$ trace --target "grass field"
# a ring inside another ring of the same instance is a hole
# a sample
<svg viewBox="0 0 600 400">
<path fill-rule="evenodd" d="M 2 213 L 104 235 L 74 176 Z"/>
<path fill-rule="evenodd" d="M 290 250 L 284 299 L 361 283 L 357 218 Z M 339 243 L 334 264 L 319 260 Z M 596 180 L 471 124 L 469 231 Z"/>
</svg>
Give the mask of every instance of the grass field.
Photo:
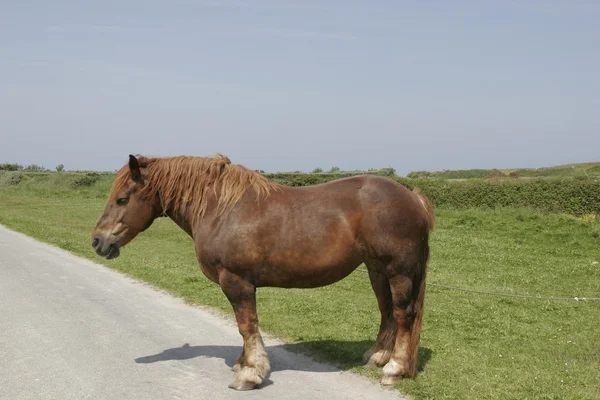
<svg viewBox="0 0 600 400">
<path fill-rule="evenodd" d="M 416 399 L 600 399 L 600 301 L 558 301 L 501 297 L 468 293 L 428 286 L 420 356 L 421 372 L 417 379 L 400 381 L 396 388 Z M 600 260 L 600 224 L 560 215 L 541 214 L 524 210 L 501 209 L 493 211 L 468 211 L 437 210 L 437 226 L 432 236 L 432 254 L 428 282 L 479 290 L 515 294 L 566 297 L 600 297 L 600 265 L 592 263 Z M 195 259 L 191 240 L 167 218 L 159 218 L 152 227 L 123 249 L 120 258 L 108 262 L 93 254 L 89 243 L 92 229 L 103 209 L 108 181 L 101 180 L 95 187 L 83 190 L 59 189 L 52 183 L 37 182 L 0 189 L 0 223 L 165 289 L 193 304 L 209 305 L 232 317 L 230 306 L 219 288 L 202 276 Z M 380 377 L 380 370 L 360 367 L 361 354 L 373 343 L 378 327 L 377 305 L 366 274 L 357 270 L 347 278 L 331 286 L 309 290 L 265 288 L 258 290 L 259 319 L 262 329 L 288 341 L 290 350 L 309 352 L 319 359 L 327 360 L 375 379 Z"/>
</svg>

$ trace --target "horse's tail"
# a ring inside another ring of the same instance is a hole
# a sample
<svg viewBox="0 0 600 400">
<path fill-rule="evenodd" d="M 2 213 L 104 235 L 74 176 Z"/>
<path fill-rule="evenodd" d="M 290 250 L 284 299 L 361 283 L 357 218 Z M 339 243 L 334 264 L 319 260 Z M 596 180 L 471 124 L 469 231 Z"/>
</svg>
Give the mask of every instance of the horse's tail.
<svg viewBox="0 0 600 400">
<path fill-rule="evenodd" d="M 435 218 L 434 209 L 432 204 L 430 200 L 423 194 L 419 188 L 415 188 L 413 191 L 414 194 L 416 194 L 424 208 L 426 213 L 427 220 L 428 226 L 428 230 L 432 230 L 435 225 Z"/>
<path fill-rule="evenodd" d="M 429 246 L 426 240 L 420 267 L 413 279 L 412 301 L 410 307 L 413 314 L 413 319 L 410 328 L 410 336 L 408 348 L 408 354 L 409 364 L 408 377 L 414 377 L 417 375 L 418 363 L 418 352 L 424 309 L 424 301 L 426 285 L 427 264 L 429 257 Z"/>
<path fill-rule="evenodd" d="M 410 306 L 412 308 L 413 318 L 410 329 L 410 337 L 408 349 L 409 368 L 408 377 L 416 377 L 418 368 L 418 352 L 424 309 L 424 301 L 426 286 L 427 265 L 429 260 L 429 232 L 425 233 L 420 264 L 413 279 L 412 302 Z M 429 199 L 420 192 L 418 188 L 413 191 L 418 197 L 422 204 L 426 212 L 427 222 L 427 231 L 433 229 L 435 222 L 435 218 L 433 206 Z"/>
</svg>

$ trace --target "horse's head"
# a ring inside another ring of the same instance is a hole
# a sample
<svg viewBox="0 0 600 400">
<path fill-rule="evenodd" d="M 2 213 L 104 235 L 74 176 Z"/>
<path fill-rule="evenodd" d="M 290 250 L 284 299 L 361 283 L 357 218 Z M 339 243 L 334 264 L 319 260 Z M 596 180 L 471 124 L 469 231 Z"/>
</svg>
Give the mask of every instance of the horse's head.
<svg viewBox="0 0 600 400">
<path fill-rule="evenodd" d="M 147 229 L 162 212 L 159 200 L 154 196 L 146 196 L 143 189 L 148 185 L 147 162 L 142 156 L 138 160 L 135 156 L 129 155 L 129 165 L 124 167 L 118 172 L 110 193 L 104 212 L 93 231 L 92 240 L 92 246 L 98 255 L 111 259 L 118 257 L 120 253 L 120 248 L 129 242 L 138 234 Z"/>
</svg>

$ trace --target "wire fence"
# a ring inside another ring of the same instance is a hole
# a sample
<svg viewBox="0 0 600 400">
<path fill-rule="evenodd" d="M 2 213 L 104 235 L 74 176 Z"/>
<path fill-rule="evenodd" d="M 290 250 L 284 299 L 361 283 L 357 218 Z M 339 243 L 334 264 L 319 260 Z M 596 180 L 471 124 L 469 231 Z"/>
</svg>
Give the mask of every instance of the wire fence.
<svg viewBox="0 0 600 400">
<path fill-rule="evenodd" d="M 493 292 L 462 288 L 456 287 L 433 283 L 427 283 L 427 286 L 430 286 L 448 290 L 453 290 L 477 294 L 507 297 L 526 299 L 549 300 L 553 300 L 560 301 L 564 300 L 579 301 L 599 301 L 600 297 L 564 297 L 542 296 L 523 295 L 497 292 Z M 368 270 L 360 268 L 356 270 L 364 273 L 368 273 Z"/>
</svg>

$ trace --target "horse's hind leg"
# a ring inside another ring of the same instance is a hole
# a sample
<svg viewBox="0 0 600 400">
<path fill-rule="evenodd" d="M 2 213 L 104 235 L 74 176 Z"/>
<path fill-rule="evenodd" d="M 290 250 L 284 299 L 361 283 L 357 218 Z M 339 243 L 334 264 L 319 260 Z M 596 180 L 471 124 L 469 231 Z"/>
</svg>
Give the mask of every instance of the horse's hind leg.
<svg viewBox="0 0 600 400">
<path fill-rule="evenodd" d="M 418 349 L 422 322 L 426 272 L 425 268 L 426 258 L 416 257 L 420 260 L 410 263 L 393 263 L 387 267 L 393 303 L 393 314 L 397 328 L 394 346 L 391 358 L 383 369 L 382 384 L 391 384 L 403 377 L 415 377 L 417 373 L 418 357 Z"/>
<path fill-rule="evenodd" d="M 256 309 L 255 286 L 232 273 L 223 270 L 219 277 L 219 284 L 230 302 L 234 310 L 239 330 L 244 342 L 242 353 L 234 366 L 234 370 L 237 370 L 236 377 L 229 387 L 236 390 L 247 390 L 256 388 L 266 377 L 270 370 L 270 365 L 258 327 L 258 319 Z"/>
<path fill-rule="evenodd" d="M 386 364 L 389 360 L 393 351 L 397 327 L 394 319 L 393 310 L 392 295 L 389 280 L 383 269 L 381 264 L 376 261 L 368 261 L 366 263 L 372 288 L 375 293 L 381 315 L 380 327 L 376 341 L 372 347 L 364 353 L 363 360 L 367 366 L 376 366 L 380 367 Z"/>
</svg>

